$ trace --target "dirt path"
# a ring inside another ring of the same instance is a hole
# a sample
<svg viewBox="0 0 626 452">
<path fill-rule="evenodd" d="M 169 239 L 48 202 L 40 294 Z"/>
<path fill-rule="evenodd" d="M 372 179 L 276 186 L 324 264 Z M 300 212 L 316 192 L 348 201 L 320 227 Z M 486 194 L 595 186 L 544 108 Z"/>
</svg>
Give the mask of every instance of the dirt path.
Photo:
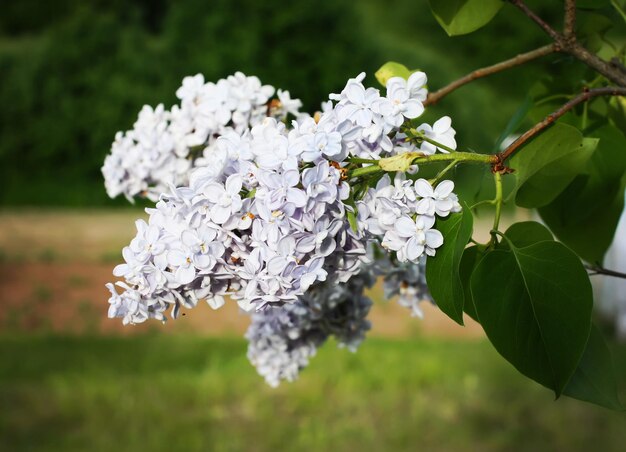
<svg viewBox="0 0 626 452">
<path fill-rule="evenodd" d="M 148 322 L 142 325 L 123 327 L 120 321 L 106 318 L 108 293 L 103 284 L 113 280 L 111 273 L 113 266 L 121 261 L 121 249 L 134 235 L 134 219 L 145 215 L 139 210 L 97 211 L 25 210 L 21 211 L 0 211 L 0 333 L 19 331 L 48 331 L 78 333 L 132 334 L 156 330 L 160 333 L 193 332 L 210 335 L 241 335 L 247 326 L 249 318 L 238 311 L 236 304 L 229 303 L 217 312 L 203 304 L 179 319 L 163 325 L 157 322 Z M 381 286 L 375 286 L 370 294 L 376 303 L 371 314 L 373 336 L 402 337 L 414 335 L 473 338 L 484 336 L 482 329 L 469 318 L 466 327 L 460 327 L 443 315 L 433 306 L 424 303 L 425 320 L 411 318 L 408 311 L 393 301 L 383 301 Z"/>
</svg>

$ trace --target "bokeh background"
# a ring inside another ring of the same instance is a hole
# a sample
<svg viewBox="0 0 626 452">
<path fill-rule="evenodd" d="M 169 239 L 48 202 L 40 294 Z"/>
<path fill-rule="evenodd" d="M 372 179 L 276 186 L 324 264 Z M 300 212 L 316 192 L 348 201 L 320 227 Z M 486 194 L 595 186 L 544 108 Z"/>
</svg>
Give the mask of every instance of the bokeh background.
<svg viewBox="0 0 626 452">
<path fill-rule="evenodd" d="M 415 319 L 374 287 L 371 336 L 354 355 L 328 343 L 297 382 L 270 389 L 245 359 L 245 318 L 232 305 L 215 312 L 202 305 L 175 322 L 127 327 L 106 318 L 108 292 L 104 287 L 134 231 L 133 219 L 145 217 L 141 207 L 106 198 L 100 168 L 116 131 L 130 129 L 142 104 L 171 106 L 182 77 L 202 72 L 211 81 L 240 70 L 300 97 L 311 112 L 332 92 L 338 92 L 349 78 L 365 70 L 372 86 L 374 70 L 392 59 L 428 72 L 430 89 L 436 89 L 470 71 L 547 43 L 544 35 L 509 6 L 485 28 L 466 37 L 448 38 L 431 15 L 426 0 L 294 1 L 260 0 L 3 0 L 0 11 L 0 450 L 414 450 L 623 450 L 626 438 L 626 417 L 573 400 L 553 401 L 550 392 L 522 377 L 491 348 L 478 325 L 457 326 L 427 305 L 425 321 Z M 428 112 L 426 120 L 448 114 L 453 118 L 460 147 L 492 151 L 502 131 L 542 72 L 557 78 L 577 70 L 573 61 L 557 56 L 477 82 L 454 93 Z M 528 1 L 546 20 L 556 23 L 561 13 L 561 1 Z M 626 348 L 612 343 L 623 390 L 626 386 Z M 530 218 L 530 212 L 510 211 L 505 221 Z M 595 22 L 583 14 L 581 24 Z"/>
</svg>

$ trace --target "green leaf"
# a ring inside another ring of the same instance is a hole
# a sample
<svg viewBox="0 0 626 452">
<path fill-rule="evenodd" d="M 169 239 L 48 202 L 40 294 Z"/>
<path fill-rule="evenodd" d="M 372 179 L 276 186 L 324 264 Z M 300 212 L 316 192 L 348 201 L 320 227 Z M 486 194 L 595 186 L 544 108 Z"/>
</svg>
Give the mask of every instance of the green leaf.
<svg viewBox="0 0 626 452">
<path fill-rule="evenodd" d="M 419 69 L 415 69 L 411 70 L 404 65 L 396 62 L 391 61 L 386 63 L 377 70 L 375 74 L 376 78 L 380 84 L 384 87 L 386 86 L 388 80 L 393 77 L 400 77 L 408 81 L 409 76 L 415 72 L 419 71 Z"/>
<path fill-rule="evenodd" d="M 540 207 L 548 204 L 560 194 L 585 167 L 597 144 L 597 139 L 583 139 L 579 130 L 567 124 L 557 123 L 528 143 L 511 158 L 511 167 L 516 170 L 517 188 L 510 196 L 515 196 L 516 204 L 522 207 L 533 208 Z"/>
<path fill-rule="evenodd" d="M 532 221 L 521 222 L 515 223 L 506 230 L 505 235 L 508 240 L 503 241 L 502 244 L 503 248 L 508 248 L 508 241 L 512 242 L 515 247 L 522 248 L 543 241 L 553 241 L 554 239 L 550 231 L 540 223 Z"/>
<path fill-rule="evenodd" d="M 578 257 L 562 243 L 551 241 L 543 241 L 529 246 L 518 248 L 509 243 L 510 249 L 497 249 L 486 254 L 475 269 L 471 278 L 472 297 L 479 320 L 488 337 L 499 353 L 516 367 L 521 373 L 555 391 L 556 397 L 560 395 L 577 367 L 588 339 L 591 324 L 592 290 L 588 275 Z"/>
<path fill-rule="evenodd" d="M 474 270 L 484 255 L 484 246 L 471 246 L 464 250 L 459 267 L 459 276 L 463 287 L 464 299 L 464 303 L 463 308 L 465 313 L 469 315 L 474 320 L 478 322 L 478 318 L 472 298 L 470 283 L 471 276 Z"/>
<path fill-rule="evenodd" d="M 356 215 L 354 211 L 346 210 L 346 214 L 349 224 L 353 231 L 358 231 L 358 227 Z"/>
<path fill-rule="evenodd" d="M 464 292 L 459 273 L 460 264 L 464 249 L 471 237 L 473 228 L 473 216 L 470 209 L 465 205 L 462 212 L 449 215 L 446 219 L 438 219 L 436 227 L 444 236 L 444 244 L 437 250 L 436 255 L 427 259 L 426 270 L 426 279 L 431 294 L 438 307 L 451 318 L 462 325 L 463 321 Z"/>
<path fill-rule="evenodd" d="M 388 80 L 393 77 L 400 77 L 406 79 L 410 76 L 411 72 L 406 66 L 400 63 L 391 61 L 386 63 L 382 66 L 375 72 L 375 76 L 378 81 L 382 86 L 386 86 Z"/>
<path fill-rule="evenodd" d="M 430 7 L 436 19 L 449 36 L 461 35 L 470 33 L 482 27 L 492 20 L 503 5 L 503 1 L 499 0 L 429 0 Z"/>
<path fill-rule="evenodd" d="M 618 397 L 618 392 L 611 354 L 598 328 L 592 324 L 590 335 L 579 365 L 564 390 L 562 394 L 581 400 L 593 403 L 613 410 L 623 410 L 624 408 Z"/>
<path fill-rule="evenodd" d="M 579 175 L 554 201 L 539 210 L 540 215 L 556 236 L 588 262 L 602 262 L 604 256 L 613 239 L 624 205 L 624 187 L 623 178 L 626 171 L 626 137 L 614 127 L 607 125 L 597 130 L 594 135 L 600 138 L 598 146 L 588 164 L 588 174 Z"/>
</svg>

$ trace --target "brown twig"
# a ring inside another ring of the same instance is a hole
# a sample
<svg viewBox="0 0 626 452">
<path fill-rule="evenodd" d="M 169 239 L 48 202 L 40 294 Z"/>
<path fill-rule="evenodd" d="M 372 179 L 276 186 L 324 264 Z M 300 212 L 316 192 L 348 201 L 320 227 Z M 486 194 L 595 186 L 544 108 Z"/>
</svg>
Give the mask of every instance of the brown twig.
<svg viewBox="0 0 626 452">
<path fill-rule="evenodd" d="M 508 60 L 486 67 L 474 71 L 436 91 L 429 94 L 427 99 L 423 105 L 431 105 L 435 104 L 444 97 L 460 87 L 477 79 L 485 77 L 511 68 L 552 53 L 556 51 L 554 43 L 539 48 L 516 56 Z"/>
<path fill-rule="evenodd" d="M 496 155 L 498 160 L 494 166 L 494 171 L 503 165 L 504 161 L 510 157 L 528 141 L 551 125 L 559 118 L 576 106 L 595 97 L 602 96 L 626 96 L 626 88 L 616 87 L 605 87 L 587 90 L 569 101 L 554 112 L 550 114 L 545 118 L 523 134 L 502 152 Z"/>
<path fill-rule="evenodd" d="M 603 275 L 615 277 L 622 278 L 626 279 L 626 273 L 619 272 L 612 270 L 599 266 L 592 266 L 586 265 L 586 269 L 590 271 L 590 275 Z"/>
<path fill-rule="evenodd" d="M 522 0 L 510 0 L 511 3 L 517 7 L 527 16 L 543 29 L 555 42 L 558 42 L 562 36 L 548 24 L 531 10 L 530 10 Z"/>
<path fill-rule="evenodd" d="M 576 0 L 565 0 L 564 28 L 564 35 L 566 38 L 575 37 L 576 15 Z"/>
<path fill-rule="evenodd" d="M 568 0 L 566 4 L 565 34 L 559 33 L 527 7 L 527 5 L 521 0 L 508 0 L 519 9 L 527 16 L 541 27 L 554 41 L 556 50 L 569 54 L 604 76 L 613 83 L 621 87 L 626 87 L 626 69 L 622 64 L 610 63 L 600 58 L 596 55 L 590 52 L 577 41 L 573 29 L 575 22 L 575 4 L 572 12 L 568 8 L 575 2 Z M 571 27 L 571 35 L 569 33 Z"/>
</svg>

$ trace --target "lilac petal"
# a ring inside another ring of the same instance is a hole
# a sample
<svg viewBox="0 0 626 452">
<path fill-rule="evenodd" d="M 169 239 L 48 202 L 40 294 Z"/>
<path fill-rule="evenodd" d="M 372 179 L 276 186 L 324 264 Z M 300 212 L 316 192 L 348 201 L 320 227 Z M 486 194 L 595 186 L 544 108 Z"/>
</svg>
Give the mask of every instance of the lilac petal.
<svg viewBox="0 0 626 452">
<path fill-rule="evenodd" d="M 313 273 L 305 273 L 300 280 L 300 287 L 302 291 L 307 291 L 312 284 L 317 280 L 317 275 Z"/>
<path fill-rule="evenodd" d="M 130 247 L 124 247 L 122 250 L 122 255 L 124 259 L 127 263 L 131 262 L 135 260 L 135 256 Z"/>
<path fill-rule="evenodd" d="M 320 254 L 323 256 L 327 256 L 331 254 L 336 248 L 336 242 L 333 237 L 327 236 L 322 242 L 319 247 L 318 252 Z"/>
<path fill-rule="evenodd" d="M 187 255 L 181 251 L 179 250 L 170 250 L 167 254 L 167 259 L 169 264 L 175 266 L 179 267 L 177 266 L 187 265 Z"/>
<path fill-rule="evenodd" d="M 288 187 L 292 187 L 296 186 L 299 182 L 300 180 L 300 176 L 298 171 L 296 170 L 288 170 L 283 173 L 283 180 L 284 186 Z"/>
<path fill-rule="evenodd" d="M 308 199 L 306 195 L 302 190 L 295 188 L 289 188 L 287 191 L 287 200 L 292 203 L 297 207 L 302 207 L 306 205 Z"/>
<path fill-rule="evenodd" d="M 305 188 L 315 183 L 315 181 L 317 177 L 317 173 L 316 168 L 308 168 L 303 171 L 302 178 L 302 184 Z"/>
<path fill-rule="evenodd" d="M 432 228 L 435 222 L 435 218 L 434 216 L 426 215 L 421 215 L 417 217 L 416 224 L 418 229 L 425 230 Z"/>
<path fill-rule="evenodd" d="M 405 245 L 406 241 L 405 239 L 400 237 L 395 231 L 387 231 L 384 236 L 382 242 L 382 246 L 391 250 L 397 251 L 401 249 Z"/>
<path fill-rule="evenodd" d="M 158 227 L 154 226 L 149 226 L 146 231 L 145 237 L 148 242 L 153 244 L 154 243 L 159 239 L 160 231 Z"/>
<path fill-rule="evenodd" d="M 198 268 L 204 270 L 208 270 L 214 266 L 215 265 L 215 261 L 213 257 L 208 255 L 203 254 L 199 254 L 194 256 L 193 261 L 194 265 Z"/>
<path fill-rule="evenodd" d="M 451 125 L 451 119 L 449 116 L 445 116 L 437 120 L 433 125 L 433 131 L 438 134 L 443 134 L 450 129 Z"/>
<path fill-rule="evenodd" d="M 404 104 L 405 109 L 403 113 L 406 118 L 413 119 L 418 117 L 424 112 L 424 108 L 421 102 L 417 100 L 407 100 Z"/>
<path fill-rule="evenodd" d="M 211 210 L 211 217 L 214 222 L 220 224 L 224 223 L 230 217 L 231 213 L 231 207 L 224 207 L 219 205 L 215 205 Z"/>
<path fill-rule="evenodd" d="M 117 277 L 122 277 L 127 274 L 130 273 L 130 266 L 127 264 L 118 264 L 113 270 L 113 275 Z"/>
<path fill-rule="evenodd" d="M 454 183 L 450 180 L 445 180 L 440 183 L 439 183 L 434 192 L 440 199 L 446 197 L 453 191 L 454 187 Z"/>
<path fill-rule="evenodd" d="M 426 238 L 426 243 L 428 247 L 433 248 L 437 248 L 442 245 L 444 240 L 443 236 L 439 230 L 431 229 L 425 232 Z"/>
<path fill-rule="evenodd" d="M 296 243 L 295 247 L 295 251 L 302 253 L 308 253 L 314 250 L 316 245 L 316 239 L 314 235 L 309 235 L 299 239 Z"/>
<path fill-rule="evenodd" d="M 320 269 L 321 269 L 324 263 L 324 258 L 323 258 L 317 257 L 319 258 L 313 258 L 307 265 L 309 272 L 316 272 Z"/>
<path fill-rule="evenodd" d="M 183 284 L 187 284 L 191 282 L 195 279 L 195 269 L 192 265 L 185 267 L 179 267 L 176 272 L 175 276 L 178 283 Z"/>
<path fill-rule="evenodd" d="M 267 272 L 273 275 L 277 275 L 281 274 L 286 267 L 288 263 L 287 259 L 282 256 L 276 256 L 272 258 L 267 262 Z"/>
<path fill-rule="evenodd" d="M 215 296 L 206 300 L 209 305 L 212 309 L 216 310 L 223 306 L 224 306 L 225 302 L 224 298 L 221 296 L 217 295 Z"/>
<path fill-rule="evenodd" d="M 411 237 L 415 235 L 416 231 L 416 224 L 410 217 L 406 216 L 402 216 L 396 221 L 395 226 L 396 231 L 400 237 Z"/>
<path fill-rule="evenodd" d="M 192 232 L 188 230 L 186 230 L 182 232 L 181 236 L 181 240 L 184 245 L 190 247 L 192 247 L 200 244 L 201 242 L 197 236 Z"/>
<path fill-rule="evenodd" d="M 444 199 L 446 200 L 437 201 L 436 204 L 436 213 L 440 216 L 447 216 L 453 208 L 454 206 L 454 202 L 450 199 Z"/>
<path fill-rule="evenodd" d="M 214 183 L 210 183 L 205 186 L 203 193 L 208 200 L 213 203 L 217 203 L 225 193 L 224 188 L 220 185 Z"/>
<path fill-rule="evenodd" d="M 344 92 L 347 98 L 351 103 L 356 104 L 362 104 L 364 100 L 365 96 L 365 88 L 359 83 L 355 83 L 353 82 L 348 84 L 345 88 Z"/>
<path fill-rule="evenodd" d="M 424 179 L 419 179 L 415 181 L 415 191 L 417 195 L 423 198 L 430 198 L 434 196 L 434 192 L 433 188 L 430 183 L 429 183 Z"/>
<path fill-rule="evenodd" d="M 430 198 L 423 198 L 418 201 L 416 208 L 416 213 L 423 215 L 433 215 L 435 210 L 435 205 L 436 205 L 434 200 Z"/>
<path fill-rule="evenodd" d="M 413 237 L 406 243 L 405 250 L 406 255 L 409 260 L 415 261 L 423 254 L 424 250 L 424 245 L 419 243 L 415 237 Z"/>
<path fill-rule="evenodd" d="M 278 253 L 283 256 L 291 256 L 296 248 L 296 243 L 295 239 L 291 236 L 287 236 L 282 238 L 278 244 Z"/>
</svg>

